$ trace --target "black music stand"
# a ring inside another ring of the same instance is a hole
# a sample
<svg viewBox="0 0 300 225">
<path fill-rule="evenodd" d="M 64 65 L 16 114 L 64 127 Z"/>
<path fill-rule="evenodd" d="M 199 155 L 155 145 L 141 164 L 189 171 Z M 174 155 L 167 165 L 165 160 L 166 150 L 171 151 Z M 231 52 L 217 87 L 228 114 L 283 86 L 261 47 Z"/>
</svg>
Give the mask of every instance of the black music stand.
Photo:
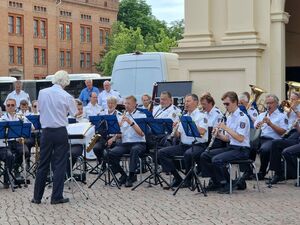
<svg viewBox="0 0 300 225">
<path fill-rule="evenodd" d="M 170 119 L 160 119 L 148 118 L 146 119 L 137 119 L 135 120 L 140 127 L 146 135 L 149 131 L 147 130 L 147 126 L 150 127 L 151 131 L 156 137 L 163 134 L 170 134 L 172 131 L 173 121 Z M 149 176 L 148 176 L 134 187 L 131 189 L 134 190 L 143 183 L 147 181 L 149 178 L 149 183 L 152 178 L 154 179 L 154 184 L 156 185 L 159 183 L 162 187 L 164 182 L 169 188 L 173 189 L 167 181 L 162 177 L 158 171 L 158 162 L 157 158 L 158 150 L 158 141 L 156 141 L 154 152 L 154 169 Z M 139 121 L 143 122 L 141 121 L 145 120 L 146 126 L 142 124 L 140 126 Z"/>
<path fill-rule="evenodd" d="M 5 140 L 6 148 L 7 149 L 8 132 L 8 122 L 4 121 L 2 122 L 0 122 L 0 139 L 4 139 Z M 15 178 L 12 173 L 8 170 L 7 166 L 5 164 L 4 173 L 6 173 L 7 174 L 11 188 L 12 192 L 14 192 L 14 184 L 13 180 L 15 180 Z"/>
<path fill-rule="evenodd" d="M 26 161 L 25 156 L 25 146 L 24 139 L 26 138 L 30 138 L 31 136 L 31 123 L 26 123 L 21 120 L 17 121 L 7 121 L 7 138 L 10 139 L 15 139 L 19 138 L 23 139 L 22 143 L 23 147 L 23 163 L 24 181 L 24 187 L 27 187 L 27 185 L 29 182 L 29 180 L 27 180 L 27 172 L 25 162 Z"/>
<path fill-rule="evenodd" d="M 193 153 L 194 146 L 197 141 L 196 139 L 197 137 L 200 138 L 201 136 L 195 123 L 190 116 L 182 116 L 180 120 L 186 136 L 195 138 L 194 139 L 194 141 L 192 143 L 192 151 Z M 194 157 L 192 157 L 192 166 L 190 170 L 188 172 L 185 177 L 180 184 L 176 189 L 173 194 L 175 196 L 178 191 L 187 180 L 190 176 L 192 181 L 194 179 L 197 190 L 199 192 L 201 191 L 206 198 L 207 195 L 205 189 L 203 188 L 201 183 L 197 175 L 195 170 L 196 170 L 194 159 Z"/>
<path fill-rule="evenodd" d="M 90 121 L 94 126 L 95 124 L 95 132 L 105 136 L 104 138 L 109 135 L 112 134 L 119 134 L 121 133 L 118 120 L 116 116 L 117 115 L 103 115 L 99 116 L 91 116 L 89 117 Z M 98 174 L 97 178 L 90 184 L 89 188 L 90 188 L 100 179 L 101 179 L 102 175 L 108 173 L 108 177 L 110 177 L 111 176 L 113 180 L 111 181 L 109 180 L 107 183 L 106 178 L 104 181 L 106 186 L 108 182 L 110 185 L 112 181 L 114 181 L 119 190 L 120 186 L 118 180 L 113 172 L 109 163 L 109 159 L 108 148 L 107 146 L 104 151 L 104 160 L 103 160 L 106 164 L 106 168 Z M 102 127 L 104 123 L 105 127 Z"/>
<path fill-rule="evenodd" d="M 34 132 L 35 146 L 37 148 L 39 148 L 38 144 L 40 136 L 41 136 L 41 130 L 40 115 L 29 115 L 25 117 L 32 123 L 32 124 L 36 132 Z M 38 165 L 38 161 L 36 160 L 28 170 L 28 171 L 34 178 L 34 175 L 29 171 L 33 170 L 33 173 L 37 173 L 36 172 Z M 35 150 L 35 155 L 40 154 L 36 148 Z M 30 149 L 29 150 L 30 152 Z M 36 158 L 37 160 L 37 157 Z"/>
</svg>

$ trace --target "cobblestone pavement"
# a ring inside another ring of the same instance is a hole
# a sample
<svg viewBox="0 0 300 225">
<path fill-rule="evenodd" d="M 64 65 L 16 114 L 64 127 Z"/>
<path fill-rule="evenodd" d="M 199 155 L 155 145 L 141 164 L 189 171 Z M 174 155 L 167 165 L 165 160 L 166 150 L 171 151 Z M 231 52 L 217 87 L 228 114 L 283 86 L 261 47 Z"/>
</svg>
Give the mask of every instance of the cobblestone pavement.
<svg viewBox="0 0 300 225">
<path fill-rule="evenodd" d="M 187 224 L 261 224 L 298 224 L 300 211 L 300 188 L 294 187 L 294 181 L 289 181 L 285 184 L 279 184 L 270 189 L 266 186 L 264 182 L 260 182 L 261 192 L 257 192 L 257 189 L 253 189 L 254 181 L 247 182 L 248 186 L 247 190 L 243 191 L 236 191 L 231 195 L 223 195 L 213 192 L 209 192 L 207 197 L 187 189 L 181 189 L 174 197 L 171 191 L 165 190 L 158 186 L 148 187 L 144 184 L 134 191 L 130 189 L 123 187 L 119 190 L 115 187 L 105 186 L 102 181 L 98 181 L 90 190 L 86 185 L 81 185 L 89 196 L 88 200 L 78 191 L 74 190 L 73 194 L 65 187 L 65 196 L 70 198 L 70 203 L 57 205 L 51 205 L 48 199 L 43 199 L 42 204 L 38 205 L 30 203 L 33 193 L 33 183 L 26 188 L 17 189 L 14 193 L 9 189 L 0 188 L 0 225 L 24 224 L 57 224 L 61 225 L 78 224 L 103 224 L 107 225 L 112 224 Z M 96 176 L 94 175 L 88 175 L 88 184 L 90 184 Z M 45 196 L 49 196 L 52 190 L 47 188 Z"/>
</svg>

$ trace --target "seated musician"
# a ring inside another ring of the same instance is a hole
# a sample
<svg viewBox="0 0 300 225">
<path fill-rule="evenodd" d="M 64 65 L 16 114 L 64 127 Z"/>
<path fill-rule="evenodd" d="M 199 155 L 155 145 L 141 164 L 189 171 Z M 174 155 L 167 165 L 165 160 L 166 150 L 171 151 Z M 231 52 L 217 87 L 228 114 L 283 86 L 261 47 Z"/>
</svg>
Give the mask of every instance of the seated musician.
<svg viewBox="0 0 300 225">
<path fill-rule="evenodd" d="M 279 100 L 278 97 L 272 94 L 266 95 L 265 101 L 268 110 L 265 112 L 260 114 L 254 124 L 255 129 L 261 129 L 261 132 L 259 140 L 259 149 L 253 151 L 251 150 L 251 154 L 250 158 L 255 161 L 256 156 L 256 152 L 260 154 L 260 169 L 258 175 L 260 180 L 263 180 L 266 174 L 270 158 L 270 154 L 272 146 L 272 140 L 276 139 L 280 139 L 282 135 L 286 132 L 288 125 L 288 120 L 285 114 L 281 112 L 278 108 L 278 104 Z"/>
<path fill-rule="evenodd" d="M 244 93 L 240 94 L 242 95 L 239 95 L 239 103 L 241 111 L 242 111 L 251 119 L 250 124 L 250 125 L 252 124 L 251 128 L 252 127 L 253 129 L 253 124 L 257 118 L 258 116 L 258 112 L 253 105 L 249 106 L 249 100 L 248 96 Z"/>
<path fill-rule="evenodd" d="M 161 119 L 172 119 L 173 122 L 178 122 L 179 120 L 179 115 L 181 114 L 181 110 L 179 108 L 172 104 L 172 97 L 171 93 L 167 91 L 163 91 L 160 95 L 160 103 L 159 105 L 154 107 L 153 110 L 152 114 L 154 118 Z M 154 148 L 155 144 L 156 143 L 148 143 L 148 141 L 152 142 L 154 141 L 158 141 L 158 148 L 160 148 L 170 146 L 176 141 L 166 139 L 169 138 L 167 137 L 168 136 L 163 134 L 158 137 L 155 138 L 147 137 L 147 144 L 150 148 Z"/>
<path fill-rule="evenodd" d="M 139 162 L 139 156 L 141 156 L 145 153 L 146 149 L 146 143 L 145 136 L 143 132 L 140 127 L 136 124 L 135 119 L 140 118 L 146 118 L 146 115 L 136 109 L 137 101 L 134 96 L 128 96 L 125 100 L 125 107 L 126 111 L 122 118 L 120 123 L 122 143 L 118 145 L 111 149 L 108 154 L 111 166 L 114 173 L 120 173 L 121 175 L 119 181 L 120 185 L 125 183 L 125 187 L 132 187 L 134 182 L 136 181 L 135 171 Z M 127 176 L 125 172 L 120 165 L 120 159 L 123 154 L 130 154 L 129 171 L 129 176 Z"/>
<path fill-rule="evenodd" d="M 215 102 L 213 97 L 209 94 L 205 94 L 202 94 L 200 98 L 200 103 L 202 107 L 202 110 L 207 114 L 208 124 L 208 132 L 209 130 L 208 137 L 209 142 L 211 138 L 211 136 L 212 129 L 216 127 L 223 118 L 223 115 L 221 111 L 215 106 Z M 211 149 L 216 148 L 222 147 L 224 146 L 224 142 L 219 139 L 215 139 Z"/>
<path fill-rule="evenodd" d="M 143 109 L 149 109 L 149 106 L 151 102 L 151 96 L 147 94 L 143 94 L 141 98 L 142 102 L 142 105 L 140 106 L 139 107 Z"/>
<path fill-rule="evenodd" d="M 93 150 L 96 156 L 99 163 L 101 163 L 102 162 L 104 150 L 106 146 L 110 148 L 114 147 L 117 140 L 117 136 L 115 135 L 106 135 L 107 129 L 108 128 L 104 128 L 106 129 L 103 133 L 101 137 L 97 142 L 94 147 Z M 122 114 L 118 111 L 116 110 L 117 104 L 117 98 L 113 96 L 109 96 L 107 99 L 107 104 L 108 108 L 103 110 L 101 113 L 101 115 L 116 115 L 117 118 L 120 123 L 121 120 L 121 116 Z"/>
<path fill-rule="evenodd" d="M 0 161 L 3 161 L 4 163 L 4 171 L 2 171 L 3 173 L 4 178 L 3 182 L 3 186 L 6 190 L 9 186 L 9 182 L 8 173 L 11 173 L 12 171 L 14 160 L 14 159 L 13 155 L 10 149 L 6 147 L 5 143 L 3 142 L 5 141 L 4 139 L 0 139 Z M 1 122 L 1 118 L 0 120 Z M 1 170 L 0 172 L 1 174 Z"/>
<path fill-rule="evenodd" d="M 211 177 L 210 183 L 207 188 L 209 190 L 219 190 L 223 193 L 227 193 L 229 190 L 229 175 L 227 170 L 226 165 L 229 161 L 234 160 L 247 159 L 249 156 L 250 148 L 250 125 L 248 117 L 238 108 L 238 95 L 234 92 L 226 92 L 222 98 L 223 103 L 229 113 L 226 124 L 224 122 L 220 123 L 214 131 L 218 138 L 224 141 L 229 143 L 228 147 L 213 149 L 211 151 L 202 153 L 201 157 L 202 175 Z"/>
<path fill-rule="evenodd" d="M 29 109 L 29 105 L 27 100 L 24 99 L 20 101 L 20 105 L 18 111 L 17 109 L 17 114 L 19 114 L 25 116 L 29 115 L 31 114 Z"/>
<path fill-rule="evenodd" d="M 38 101 L 37 100 L 33 100 L 32 102 L 31 115 L 39 115 L 38 108 Z"/>
<path fill-rule="evenodd" d="M 194 94 L 189 94 L 185 96 L 185 109 L 188 113 L 182 116 L 190 116 L 195 123 L 199 131 L 201 138 L 196 138 L 197 142 L 192 149 L 192 143 L 195 139 L 194 137 L 188 137 L 182 127 L 181 123 L 175 124 L 175 128 L 179 125 L 177 133 L 176 131 L 176 136 L 180 137 L 180 144 L 178 145 L 166 147 L 159 150 L 158 155 L 158 159 L 161 165 L 164 172 L 171 173 L 174 177 L 171 187 L 177 187 L 182 181 L 181 177 L 176 169 L 173 159 L 174 156 L 180 156 L 184 155 L 184 160 L 185 164 L 186 172 L 188 172 L 192 166 L 192 157 L 197 162 L 201 154 L 206 148 L 208 134 L 207 129 L 207 116 L 198 109 L 198 105 L 199 101 L 198 96 Z M 191 181 L 188 177 L 186 185 L 184 186 L 190 186 Z"/>
<path fill-rule="evenodd" d="M 90 97 L 90 101 L 87 105 L 87 106 L 84 107 L 84 114 L 86 118 L 89 118 L 89 116 L 95 116 L 100 114 L 100 113 L 103 109 L 99 104 L 98 106 L 97 100 L 98 102 L 97 98 L 97 94 L 96 92 L 92 92 Z"/>
<path fill-rule="evenodd" d="M 14 172 L 17 179 L 21 178 L 20 177 L 20 174 L 19 169 L 22 164 L 23 160 L 23 144 L 16 140 L 9 140 L 8 145 L 8 146 L 15 157 Z M 15 121 L 24 120 L 22 121 L 27 122 L 29 121 L 25 117 L 21 117 L 16 114 L 16 100 L 14 99 L 7 99 L 6 102 L 6 112 L 1 118 L 2 120 L 7 121 Z M 26 159 L 27 158 L 31 157 L 28 149 L 26 145 L 24 145 L 25 155 Z"/>
<path fill-rule="evenodd" d="M 275 184 L 280 181 L 284 180 L 283 168 L 281 162 L 282 154 L 283 150 L 287 148 L 295 145 L 299 143 L 299 132 L 297 132 L 297 127 L 298 123 L 296 122 L 300 119 L 300 115 L 299 92 L 292 92 L 290 99 L 290 107 L 285 112 L 288 117 L 288 130 L 286 131 L 286 135 L 282 135 L 284 138 L 273 140 L 272 143 L 270 158 L 270 162 L 269 169 L 275 172 L 274 176 L 272 178 L 268 183 Z M 289 165 L 287 173 L 287 178 L 296 178 L 293 175 L 296 173 L 292 170 L 289 169 L 291 168 Z M 292 161 L 290 164 L 293 165 Z"/>
</svg>

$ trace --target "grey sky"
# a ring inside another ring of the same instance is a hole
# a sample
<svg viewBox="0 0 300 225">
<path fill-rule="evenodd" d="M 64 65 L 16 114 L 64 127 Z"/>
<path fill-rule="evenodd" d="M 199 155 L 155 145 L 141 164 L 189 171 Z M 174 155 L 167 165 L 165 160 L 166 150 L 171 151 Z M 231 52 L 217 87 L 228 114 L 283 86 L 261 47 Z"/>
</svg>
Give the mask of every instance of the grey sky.
<svg viewBox="0 0 300 225">
<path fill-rule="evenodd" d="M 151 5 L 152 8 L 152 12 L 155 17 L 160 20 L 164 20 L 169 23 L 175 20 L 180 20 L 184 18 L 184 0 L 146 0 L 147 4 Z"/>
</svg>

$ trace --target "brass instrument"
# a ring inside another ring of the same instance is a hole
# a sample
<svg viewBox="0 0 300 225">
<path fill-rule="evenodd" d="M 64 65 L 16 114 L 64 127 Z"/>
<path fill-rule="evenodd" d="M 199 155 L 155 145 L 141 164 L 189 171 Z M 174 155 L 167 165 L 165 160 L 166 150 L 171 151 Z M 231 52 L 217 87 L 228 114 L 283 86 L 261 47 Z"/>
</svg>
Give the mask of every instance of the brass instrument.
<svg viewBox="0 0 300 225">
<path fill-rule="evenodd" d="M 288 129 L 287 129 L 285 133 L 281 135 L 281 138 L 286 138 L 295 127 L 296 126 L 299 121 L 300 123 L 300 118 L 298 118 L 293 122 L 292 126 Z"/>
<path fill-rule="evenodd" d="M 91 140 L 86 148 L 86 152 L 88 153 L 92 150 L 99 139 L 100 139 L 101 135 L 99 134 L 95 134 L 91 139 Z"/>
<path fill-rule="evenodd" d="M 291 81 L 287 81 L 286 84 L 287 84 L 289 88 L 287 94 L 288 94 L 288 98 L 290 98 L 293 91 L 294 92 L 300 92 L 300 82 Z"/>
<path fill-rule="evenodd" d="M 260 97 L 263 93 L 267 93 L 266 92 L 264 89 L 257 87 L 259 86 L 251 85 L 251 84 L 249 85 L 251 89 L 251 93 L 248 105 L 247 105 L 246 109 L 249 109 L 254 102 L 257 102 Z"/>
</svg>

